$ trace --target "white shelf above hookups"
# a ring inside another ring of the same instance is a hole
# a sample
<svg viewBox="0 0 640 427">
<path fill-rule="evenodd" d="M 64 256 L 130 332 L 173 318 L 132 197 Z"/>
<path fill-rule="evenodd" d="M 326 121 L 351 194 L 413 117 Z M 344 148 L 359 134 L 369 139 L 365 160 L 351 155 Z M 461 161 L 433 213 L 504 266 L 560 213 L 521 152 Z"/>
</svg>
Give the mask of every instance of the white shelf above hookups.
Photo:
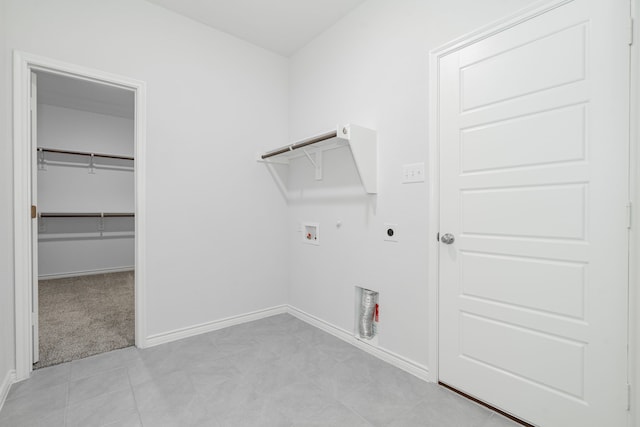
<svg viewBox="0 0 640 427">
<path fill-rule="evenodd" d="M 377 136 L 376 131 L 356 125 L 348 124 L 349 125 L 338 126 L 336 130 L 269 151 L 258 156 L 258 162 L 281 164 L 288 164 L 291 159 L 302 157 L 306 157 L 314 167 L 316 172 L 316 179 L 322 179 L 322 152 L 331 149 L 342 147 L 350 147 L 361 181 L 366 192 L 370 194 L 377 194 Z"/>
</svg>

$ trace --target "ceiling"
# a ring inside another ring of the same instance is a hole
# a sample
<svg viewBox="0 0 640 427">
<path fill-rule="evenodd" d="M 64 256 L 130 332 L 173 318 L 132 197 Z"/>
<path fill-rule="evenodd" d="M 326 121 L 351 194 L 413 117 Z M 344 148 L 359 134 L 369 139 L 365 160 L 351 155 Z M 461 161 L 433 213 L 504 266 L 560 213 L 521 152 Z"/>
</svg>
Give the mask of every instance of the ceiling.
<svg viewBox="0 0 640 427">
<path fill-rule="evenodd" d="M 52 105 L 103 114 L 133 119 L 134 115 L 134 92 L 129 90 L 95 82 L 41 71 L 37 71 L 37 89 L 38 103 Z"/>
<path fill-rule="evenodd" d="M 259 46 L 287 57 L 294 53 L 366 0 L 146 0 L 148 1 Z M 42 71 L 38 71 L 38 102 L 40 103 L 133 119 L 134 111 L 134 95 L 132 91 L 108 85 Z"/>
<path fill-rule="evenodd" d="M 158 5 L 254 44 L 287 57 L 294 53 L 366 0 L 147 0 Z"/>
</svg>

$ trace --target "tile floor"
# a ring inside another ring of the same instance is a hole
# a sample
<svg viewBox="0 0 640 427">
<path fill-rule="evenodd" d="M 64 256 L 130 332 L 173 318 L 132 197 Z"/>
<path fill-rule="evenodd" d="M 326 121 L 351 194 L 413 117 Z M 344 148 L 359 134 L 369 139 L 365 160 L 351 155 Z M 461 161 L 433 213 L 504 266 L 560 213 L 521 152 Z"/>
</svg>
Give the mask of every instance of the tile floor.
<svg viewBox="0 0 640 427">
<path fill-rule="evenodd" d="M 151 427 L 174 426 L 330 426 L 516 427 L 514 423 L 439 386 L 424 382 L 316 328 L 285 314 L 142 350 L 131 347 L 35 371 L 29 380 L 13 385 L 0 415 L 0 427 L 41 426 L 140 426 Z"/>
</svg>

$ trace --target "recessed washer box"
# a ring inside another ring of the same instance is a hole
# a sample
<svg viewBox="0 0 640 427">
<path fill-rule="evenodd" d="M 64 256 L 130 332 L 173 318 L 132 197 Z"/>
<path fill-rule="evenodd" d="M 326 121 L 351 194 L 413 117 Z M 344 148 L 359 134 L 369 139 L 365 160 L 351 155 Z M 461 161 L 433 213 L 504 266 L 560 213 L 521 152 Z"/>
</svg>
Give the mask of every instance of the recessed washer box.
<svg viewBox="0 0 640 427">
<path fill-rule="evenodd" d="M 303 222 L 302 225 L 302 234 L 303 242 L 309 244 L 318 245 L 320 244 L 319 227 L 319 223 L 315 223 Z"/>
</svg>

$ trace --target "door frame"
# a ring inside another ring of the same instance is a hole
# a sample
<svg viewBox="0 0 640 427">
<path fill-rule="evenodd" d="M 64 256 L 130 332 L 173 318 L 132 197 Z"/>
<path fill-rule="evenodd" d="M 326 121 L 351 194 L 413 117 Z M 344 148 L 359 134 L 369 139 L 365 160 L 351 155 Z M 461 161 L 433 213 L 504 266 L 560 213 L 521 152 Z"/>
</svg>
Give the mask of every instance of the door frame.
<svg viewBox="0 0 640 427">
<path fill-rule="evenodd" d="M 640 384 L 640 341 L 637 337 L 640 331 L 640 234 L 636 231 L 640 223 L 640 76 L 640 38 L 637 31 L 633 31 L 631 49 L 630 100 L 630 199 L 633 203 L 632 216 L 632 225 L 630 237 L 630 256 L 629 323 L 629 344 L 630 348 L 629 361 L 629 376 L 632 387 L 630 403 L 631 409 L 631 425 L 640 425 L 640 415 L 638 411 L 640 407 L 640 394 L 637 389 Z M 637 28 L 638 20 L 640 16 L 640 0 L 630 0 L 631 14 Z"/>
<path fill-rule="evenodd" d="M 430 51 L 429 56 L 429 138 L 428 142 L 429 162 L 429 190 L 428 201 L 429 205 L 428 240 L 428 303 L 428 356 L 429 380 L 436 383 L 439 379 L 439 243 L 436 238 L 440 230 L 440 171 L 439 156 L 440 152 L 439 123 L 439 82 L 440 78 L 439 71 L 440 61 L 448 55 L 471 45 L 575 0 L 542 0 L 509 16 L 463 36 Z M 630 318 L 628 343 L 630 350 L 628 361 L 629 382 L 631 386 L 629 404 L 632 418 L 640 419 L 640 415 L 635 413 L 640 406 L 640 392 L 636 390 L 640 381 L 640 368 L 634 368 L 634 361 L 640 360 L 640 341 L 633 332 L 640 330 L 640 316 L 637 303 L 640 303 L 640 291 L 636 289 L 640 274 L 633 261 L 639 262 L 640 250 L 636 248 L 640 243 L 635 243 L 640 237 L 636 230 L 640 221 L 640 207 L 634 209 L 634 226 L 630 230 L 630 243 L 629 252 L 630 260 L 629 293 L 629 314 Z M 640 153 L 637 142 L 640 137 L 640 125 L 634 125 L 631 119 L 630 144 L 629 174 L 631 193 L 631 200 L 640 200 L 640 185 L 635 185 L 633 177 L 640 175 Z M 640 119 L 640 78 L 630 74 L 631 84 L 631 100 L 630 111 L 632 118 Z M 640 64 L 640 46 L 634 46 L 630 53 L 636 62 Z M 630 0 L 636 2 L 640 4 L 640 0 Z"/>
<path fill-rule="evenodd" d="M 21 380 L 28 378 L 32 370 L 32 272 L 33 268 L 31 218 L 32 174 L 31 157 L 32 149 L 30 141 L 30 74 L 32 70 L 43 71 L 114 86 L 130 90 L 135 93 L 134 133 L 135 220 L 135 345 L 143 349 L 146 345 L 145 279 L 146 275 L 145 262 L 146 230 L 145 224 L 146 128 L 146 83 L 142 81 L 19 51 L 13 51 L 13 119 L 14 235 L 14 262 L 15 346 L 16 379 Z"/>
</svg>

